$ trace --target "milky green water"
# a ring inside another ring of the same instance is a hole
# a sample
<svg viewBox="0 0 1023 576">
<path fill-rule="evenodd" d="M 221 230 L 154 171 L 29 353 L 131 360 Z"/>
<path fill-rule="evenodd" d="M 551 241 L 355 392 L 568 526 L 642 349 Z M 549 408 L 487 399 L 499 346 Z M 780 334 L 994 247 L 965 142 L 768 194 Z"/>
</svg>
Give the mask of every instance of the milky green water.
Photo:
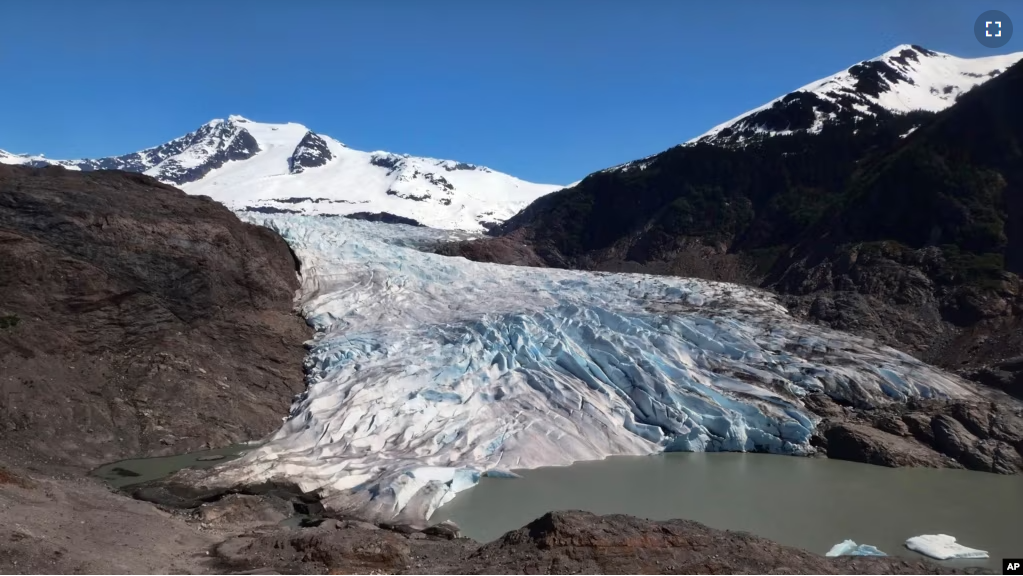
<svg viewBox="0 0 1023 576">
<path fill-rule="evenodd" d="M 895 469 L 825 459 L 730 453 L 677 453 L 643 457 L 618 457 L 596 462 L 583 462 L 567 467 L 518 471 L 522 479 L 484 478 L 479 485 L 462 493 L 435 513 L 430 522 L 453 519 L 467 536 L 488 542 L 552 510 L 579 509 L 602 514 L 623 513 L 651 519 L 687 518 L 721 529 L 741 530 L 821 554 L 845 538 L 876 546 L 890 555 L 918 556 L 904 548 L 905 539 L 917 535 L 943 533 L 955 536 L 961 544 L 990 551 L 991 561 L 955 561 L 955 565 L 1000 567 L 1000 557 L 1023 557 L 1023 478 L 957 470 Z"/>
<path fill-rule="evenodd" d="M 162 457 L 132 459 L 106 464 L 92 471 L 92 474 L 101 478 L 113 486 L 119 488 L 166 477 L 184 468 L 208 468 L 234 459 L 256 446 L 251 444 L 239 444 L 216 449 Z"/>
<path fill-rule="evenodd" d="M 904 540 L 915 535 L 943 533 L 953 535 L 961 544 L 990 551 L 990 561 L 953 561 L 952 565 L 998 567 L 1000 557 L 1023 557 L 1023 477 L 963 471 L 916 468 L 894 469 L 833 460 L 756 454 L 720 453 L 676 453 L 642 457 L 617 457 L 595 462 L 581 462 L 568 467 L 517 471 L 524 477 L 517 479 L 483 478 L 479 485 L 464 492 L 436 512 L 430 522 L 454 520 L 467 536 L 486 543 L 553 510 L 580 509 L 600 514 L 621 513 L 657 520 L 685 518 L 723 529 L 741 530 L 823 555 L 832 545 L 848 538 L 862 544 L 872 544 L 891 555 L 918 556 L 904 548 Z M 92 472 L 118 488 L 168 476 L 183 468 L 208 468 L 236 458 L 254 446 L 238 445 L 219 449 L 165 457 L 127 460 L 104 465 Z"/>
</svg>

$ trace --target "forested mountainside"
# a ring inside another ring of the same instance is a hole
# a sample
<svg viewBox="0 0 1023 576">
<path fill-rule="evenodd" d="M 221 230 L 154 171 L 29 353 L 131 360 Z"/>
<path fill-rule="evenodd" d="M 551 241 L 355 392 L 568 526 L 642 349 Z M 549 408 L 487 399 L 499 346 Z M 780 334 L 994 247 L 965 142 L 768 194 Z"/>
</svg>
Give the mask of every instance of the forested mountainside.
<svg viewBox="0 0 1023 576">
<path fill-rule="evenodd" d="M 1023 146 L 1023 65 L 1017 64 L 997 77 L 961 95 L 956 104 L 941 112 L 894 113 L 878 110 L 869 118 L 826 124 L 819 131 L 778 134 L 736 147 L 700 142 L 678 146 L 647 159 L 592 174 L 577 185 L 539 199 L 498 228 L 496 239 L 443 247 L 440 251 L 479 259 L 561 267 L 686 275 L 760 285 L 785 294 L 793 310 L 834 326 L 871 335 L 948 367 L 978 366 L 1022 353 L 1018 316 L 1021 311 L 1019 273 L 1023 266 L 1020 233 Z M 1003 372 L 996 380 L 1019 393 L 1019 382 Z"/>
</svg>

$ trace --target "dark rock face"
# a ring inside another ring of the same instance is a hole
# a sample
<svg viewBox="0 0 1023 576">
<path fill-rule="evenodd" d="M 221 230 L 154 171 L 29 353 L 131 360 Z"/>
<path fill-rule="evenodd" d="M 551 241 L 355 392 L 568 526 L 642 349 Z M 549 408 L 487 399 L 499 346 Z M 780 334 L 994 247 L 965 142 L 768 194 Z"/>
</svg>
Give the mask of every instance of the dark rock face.
<svg viewBox="0 0 1023 576">
<path fill-rule="evenodd" d="M 288 197 L 290 198 L 274 199 L 274 202 L 290 204 L 309 203 L 317 204 L 322 202 L 333 203 L 338 201 L 325 198 L 297 197 Z"/>
<path fill-rule="evenodd" d="M 421 202 L 431 199 L 433 195 L 427 194 L 420 194 L 420 195 L 409 193 L 405 193 L 397 191 L 389 188 L 386 192 L 387 195 L 395 196 L 402 199 L 410 200 L 414 201 Z"/>
<path fill-rule="evenodd" d="M 527 266 L 546 267 L 545 261 L 534 252 L 530 246 L 524 242 L 520 234 L 513 234 L 495 239 L 479 239 L 441 245 L 437 248 L 436 253 L 448 256 L 460 256 L 475 261 Z"/>
<path fill-rule="evenodd" d="M 891 84 L 903 82 L 913 84 L 912 80 L 888 64 L 882 61 L 868 61 L 856 65 L 850 68 L 849 73 L 857 80 L 853 90 L 859 93 L 876 97 L 883 93 L 891 90 Z M 897 57 L 903 61 L 910 57 L 916 59 L 914 52 L 910 50 L 901 52 Z"/>
<path fill-rule="evenodd" d="M 391 154 L 376 154 L 371 157 L 370 162 L 372 165 L 388 169 L 388 175 L 401 168 L 404 163 L 404 159 L 399 156 Z"/>
<path fill-rule="evenodd" d="M 442 176 L 431 173 L 421 173 L 416 172 L 413 176 L 413 179 L 421 175 L 425 179 L 432 184 L 448 191 L 454 191 L 454 186 Z"/>
<path fill-rule="evenodd" d="M 916 400 L 904 405 L 896 404 L 870 409 L 841 408 L 822 395 L 816 395 L 806 405 L 823 417 L 816 445 L 832 458 L 892 467 L 909 466 L 959 468 L 1005 474 L 1023 473 L 1023 410 L 998 403 L 982 403 L 959 401 Z"/>
<path fill-rule="evenodd" d="M 143 172 L 163 162 L 167 161 L 156 176 L 160 180 L 172 182 L 178 185 L 198 180 L 213 170 L 221 167 L 231 161 L 249 159 L 260 151 L 259 145 L 249 132 L 233 121 L 205 124 L 200 129 L 185 136 L 171 141 L 163 145 L 127 155 L 82 161 L 72 164 L 83 171 L 110 170 L 120 170 L 132 172 Z M 167 160 L 194 146 L 202 148 L 206 155 L 198 165 L 186 167 L 176 160 Z"/>
<path fill-rule="evenodd" d="M 231 538 L 217 546 L 214 553 L 222 569 L 237 571 L 268 569 L 283 573 L 579 574 L 734 574 L 738 573 L 887 574 L 922 574 L 954 572 L 937 564 L 895 558 L 857 557 L 827 558 L 744 533 L 717 530 L 696 522 L 681 520 L 655 522 L 622 515 L 599 516 L 581 511 L 552 512 L 486 546 L 448 534 L 448 530 L 432 529 L 399 532 L 352 520 L 328 520 L 316 527 L 299 531 L 265 530 L 253 531 Z"/>
<path fill-rule="evenodd" d="M 268 214 L 298 214 L 302 212 L 299 210 L 288 209 L 271 206 L 246 206 L 242 211 L 248 212 Z"/>
<path fill-rule="evenodd" d="M 182 184 L 197 181 L 213 170 L 221 167 L 231 161 L 249 159 L 260 151 L 257 141 L 245 129 L 238 129 L 233 138 L 220 140 L 215 152 L 204 160 L 200 165 L 192 167 L 184 167 L 175 159 L 170 160 L 161 166 L 158 176 L 161 180 Z"/>
<path fill-rule="evenodd" d="M 806 130 L 813 127 L 817 118 L 816 111 L 826 114 L 834 113 L 840 110 L 838 106 L 821 98 L 814 93 L 798 91 L 788 94 L 769 108 L 751 115 L 744 120 L 744 124 L 773 132 L 779 132 L 789 130 Z M 734 134 L 734 129 L 730 130 L 729 136 Z"/>
<path fill-rule="evenodd" d="M 939 454 L 899 435 L 866 426 L 853 424 L 838 424 L 827 429 L 825 433 L 827 454 L 830 458 L 853 461 L 889 467 L 958 467 L 954 461 L 950 462 Z"/>
<path fill-rule="evenodd" d="M 1023 357 L 1017 357 L 990 365 L 977 370 L 969 374 L 971 378 L 986 385 L 999 389 L 1019 399 L 1023 399 Z"/>
<path fill-rule="evenodd" d="M 190 196 L 147 176 L 122 172 L 76 172 L 54 167 L 40 169 L 0 166 L 0 314 L 21 320 L 0 332 L 0 421 L 0 454 L 29 466 L 90 466 L 132 456 L 177 453 L 258 438 L 276 429 L 294 394 L 303 389 L 301 368 L 308 328 L 292 311 L 296 264 L 285 242 L 271 230 L 242 223 L 229 210 L 205 197 Z"/>
<path fill-rule="evenodd" d="M 401 224 L 413 226 L 422 227 L 423 225 L 414 219 L 395 215 L 385 212 L 376 213 L 362 212 L 351 213 L 343 216 L 346 218 L 358 220 L 362 220 L 392 224 Z"/>
<path fill-rule="evenodd" d="M 325 141 L 318 135 L 310 131 L 308 131 L 296 147 L 292 155 L 289 159 L 289 167 L 290 173 L 295 174 L 303 172 L 306 168 L 312 168 L 325 165 L 328 162 L 333 159 L 333 155 Z"/>
<path fill-rule="evenodd" d="M 850 67 L 847 72 L 853 81 L 853 86 L 839 86 L 819 93 L 800 91 L 793 92 L 773 103 L 770 107 L 751 114 L 715 134 L 705 136 L 701 141 L 722 146 L 744 145 L 764 140 L 764 133 L 784 133 L 790 131 L 819 130 L 838 125 L 869 121 L 874 117 L 891 115 L 888 111 L 877 103 L 875 99 L 882 94 L 891 91 L 896 84 L 914 84 L 913 80 L 902 70 L 923 58 L 932 57 L 935 53 L 918 46 L 912 46 L 884 59 L 865 61 Z"/>
</svg>

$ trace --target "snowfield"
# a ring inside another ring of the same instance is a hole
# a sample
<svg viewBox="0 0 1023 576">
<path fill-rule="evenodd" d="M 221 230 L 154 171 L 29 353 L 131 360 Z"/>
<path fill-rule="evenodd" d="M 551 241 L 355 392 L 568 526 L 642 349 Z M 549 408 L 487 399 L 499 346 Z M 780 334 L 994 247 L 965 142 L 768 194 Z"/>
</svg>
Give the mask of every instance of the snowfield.
<svg viewBox="0 0 1023 576">
<path fill-rule="evenodd" d="M 870 116 L 876 108 L 895 113 L 922 111 L 939 112 L 953 105 L 960 95 L 996 76 L 1023 58 L 1023 52 L 976 58 L 962 58 L 909 45 L 901 45 L 875 58 L 863 62 L 846 70 L 813 82 L 717 126 L 686 143 L 691 144 L 699 141 L 714 142 L 717 135 L 727 128 L 737 131 L 751 128 L 767 135 L 791 133 L 790 130 L 765 130 L 755 125 L 747 125 L 748 119 L 798 93 L 809 93 L 834 106 L 834 111 L 825 112 L 816 106 L 814 112 L 816 119 L 808 131 L 818 133 L 827 121 L 836 119 L 841 108 L 850 108 L 860 116 Z M 873 88 L 871 80 L 876 81 L 879 85 Z"/>
<path fill-rule="evenodd" d="M 214 119 L 193 132 L 156 147 L 127 155 L 91 160 L 51 160 L 42 156 L 16 155 L 0 150 L 0 163 L 39 166 L 52 164 L 75 170 L 114 169 L 141 172 L 179 187 L 189 194 L 206 195 L 233 209 L 268 213 L 348 215 L 361 212 L 394 214 L 434 228 L 482 231 L 489 225 L 503 222 L 541 196 L 559 190 L 563 186 L 531 183 L 479 165 L 385 152 L 365 152 L 351 149 L 331 137 L 315 133 L 298 123 L 277 124 L 256 122 L 237 115 L 226 119 Z"/>
<path fill-rule="evenodd" d="M 719 146 L 741 146 L 764 138 L 801 132 L 818 133 L 826 126 L 839 123 L 861 121 L 882 113 L 903 114 L 916 111 L 939 112 L 953 105 L 959 96 L 997 76 L 1023 58 L 1023 52 L 974 58 L 962 58 L 904 43 L 875 58 L 858 63 L 842 71 L 810 83 L 717 125 L 706 132 L 685 142 L 685 146 L 708 144 Z M 645 169 L 656 154 L 608 168 L 602 172 Z"/>
<path fill-rule="evenodd" d="M 261 149 L 252 159 L 227 163 L 199 180 L 181 185 L 187 193 L 207 195 L 233 209 L 251 207 L 295 211 L 305 214 L 350 214 L 356 212 L 385 212 L 412 219 L 433 228 L 483 231 L 483 223 L 504 221 L 542 195 L 559 190 L 562 186 L 535 184 L 483 167 L 451 161 L 380 152 L 355 151 L 329 136 L 317 135 L 323 152 L 313 150 L 311 154 L 323 157 L 321 165 L 295 170 L 292 160 L 309 130 L 300 124 L 265 124 L 232 116 L 231 121 L 252 135 Z"/>
<path fill-rule="evenodd" d="M 691 279 L 512 267 L 439 256 L 418 249 L 455 235 L 446 231 L 333 218 L 275 215 L 264 220 L 245 213 L 243 217 L 281 232 L 301 261 L 301 288 L 296 303 L 316 332 L 307 360 L 307 391 L 297 399 L 283 427 L 264 445 L 217 469 L 205 482 L 216 484 L 256 483 L 275 478 L 297 482 L 305 491 L 320 490 L 328 509 L 367 517 L 423 524 L 439 506 L 478 482 L 482 474 L 505 475 L 512 470 L 663 451 L 758 451 L 799 455 L 813 452 L 808 440 L 818 421 L 802 404 L 801 397 L 817 390 L 854 403 L 973 395 L 968 384 L 901 353 L 863 339 L 796 322 L 769 294 L 750 288 Z"/>
</svg>

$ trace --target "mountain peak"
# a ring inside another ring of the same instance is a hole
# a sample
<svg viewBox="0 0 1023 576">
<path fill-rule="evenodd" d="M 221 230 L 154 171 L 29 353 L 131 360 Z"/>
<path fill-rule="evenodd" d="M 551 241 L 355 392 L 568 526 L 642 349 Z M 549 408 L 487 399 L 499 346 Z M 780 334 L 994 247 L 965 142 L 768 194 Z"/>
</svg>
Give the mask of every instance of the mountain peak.
<svg viewBox="0 0 1023 576">
<path fill-rule="evenodd" d="M 15 156 L 0 151 L 0 163 L 38 166 L 59 165 L 72 170 L 110 169 L 144 173 L 175 185 L 192 194 L 207 195 L 236 210 L 270 213 L 299 213 L 335 216 L 354 213 L 382 213 L 414 220 L 431 227 L 479 230 L 508 218 L 540 196 L 558 190 L 561 186 L 531 183 L 473 164 L 379 151 L 370 153 L 350 149 L 335 139 L 313 131 L 298 123 L 262 123 L 232 114 L 226 119 L 213 119 L 192 132 L 158 146 L 121 156 L 84 160 L 49 160 L 39 156 Z"/>
<path fill-rule="evenodd" d="M 897 56 L 908 50 L 908 51 L 912 51 L 924 56 L 931 56 L 941 54 L 939 53 L 914 44 L 900 44 L 874 59 L 880 59 L 893 56 Z"/>
<path fill-rule="evenodd" d="M 859 121 L 885 113 L 902 114 L 918 110 L 938 112 L 952 105 L 961 94 L 997 75 L 1023 58 L 1023 52 L 968 59 L 929 50 L 918 45 L 902 44 L 874 58 L 857 63 L 845 70 L 806 85 L 715 127 L 686 144 L 743 145 L 761 138 L 796 132 L 819 132 L 825 125 Z"/>
</svg>

